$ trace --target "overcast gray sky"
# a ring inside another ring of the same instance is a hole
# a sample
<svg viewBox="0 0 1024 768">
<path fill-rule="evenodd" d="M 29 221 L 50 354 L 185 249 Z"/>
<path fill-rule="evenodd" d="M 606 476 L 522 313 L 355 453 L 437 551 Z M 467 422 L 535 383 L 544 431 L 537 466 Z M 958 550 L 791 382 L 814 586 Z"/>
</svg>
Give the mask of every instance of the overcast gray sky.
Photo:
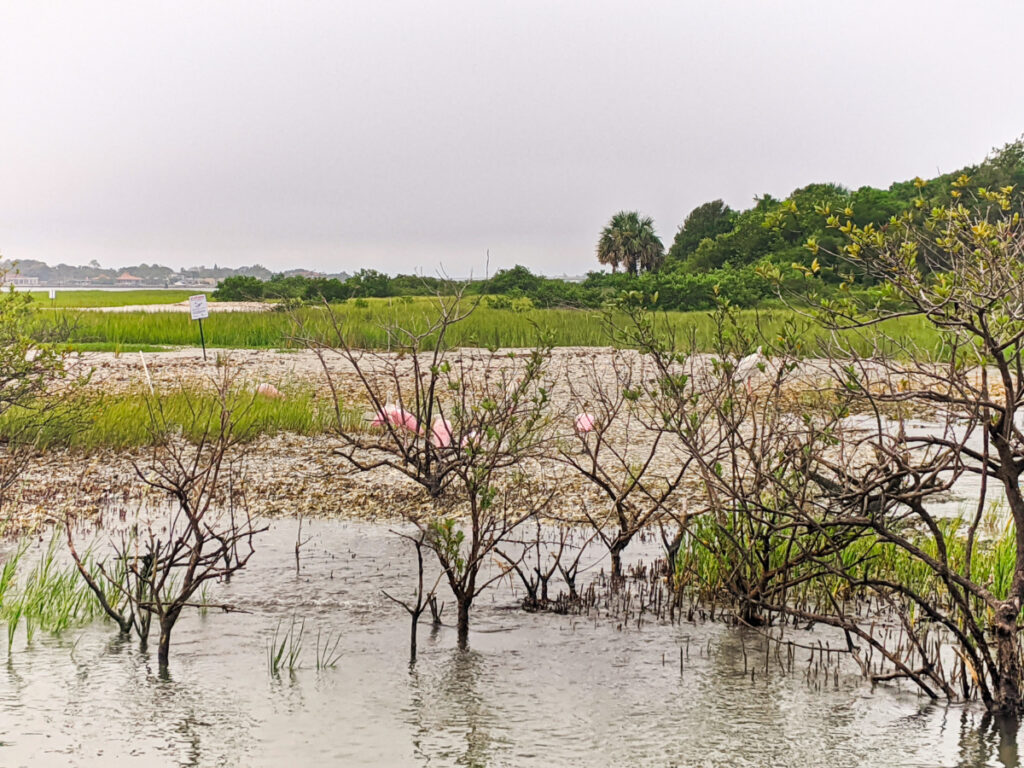
<svg viewBox="0 0 1024 768">
<path fill-rule="evenodd" d="M 6 258 L 118 265 L 154 261 L 174 266 L 262 263 L 275 270 L 300 266 L 332 271 L 371 267 L 391 272 L 444 268 L 452 275 L 482 274 L 488 249 L 491 271 L 518 263 L 552 275 L 591 270 L 599 231 L 619 208 L 651 214 L 667 246 L 689 209 L 714 197 L 743 208 L 758 194 L 782 195 L 813 181 L 879 185 L 972 163 L 1024 132 L 1024 95 L 1018 71 L 1024 4 L 1013 0 L 978 2 L 671 1 L 626 3 L 603 0 L 264 2 L 249 0 L 66 2 L 0 0 L 0 251 Z"/>
</svg>

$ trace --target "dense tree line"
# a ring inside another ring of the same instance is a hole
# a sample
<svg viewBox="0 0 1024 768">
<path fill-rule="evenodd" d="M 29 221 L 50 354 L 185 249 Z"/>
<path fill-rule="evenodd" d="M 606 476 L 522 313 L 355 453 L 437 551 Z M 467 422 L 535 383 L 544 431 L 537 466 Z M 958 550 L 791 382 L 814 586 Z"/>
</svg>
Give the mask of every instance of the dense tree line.
<svg viewBox="0 0 1024 768">
<path fill-rule="evenodd" d="M 538 275 L 521 265 L 497 272 L 492 278 L 462 285 L 466 296 L 484 295 L 491 306 L 510 309 L 563 307 L 598 308 L 627 290 L 641 290 L 650 295 L 659 293 L 659 305 L 669 309 L 692 310 L 713 307 L 716 288 L 739 306 L 754 306 L 771 296 L 771 286 L 751 270 L 739 270 L 728 267 L 701 273 L 646 273 L 640 274 L 591 272 L 581 283 Z M 260 300 L 288 300 L 308 302 L 338 302 L 353 299 L 450 294 L 454 292 L 454 282 L 408 275 L 391 276 L 370 270 L 365 270 L 344 281 L 332 278 L 285 277 L 278 275 L 266 281 L 244 276 L 230 277 L 221 282 L 213 295 L 216 300 L 231 301 Z"/>
<path fill-rule="evenodd" d="M 221 281 L 213 295 L 216 300 L 233 301 L 256 300 L 286 300 L 338 302 L 356 298 L 382 298 L 400 296 L 426 296 L 451 292 L 452 281 L 432 277 L 413 275 L 400 275 L 393 277 L 373 269 L 364 269 L 343 280 L 335 277 L 308 277 L 300 275 L 275 274 L 266 281 L 250 276 L 233 276 Z"/>
<path fill-rule="evenodd" d="M 719 269 L 732 269 L 742 274 L 768 264 L 787 268 L 794 262 L 803 262 L 808 254 L 805 245 L 809 240 L 820 245 L 820 265 L 836 284 L 842 282 L 843 277 L 835 268 L 840 265 L 830 255 L 841 248 L 845 234 L 828 225 L 827 211 L 847 216 L 855 226 L 885 228 L 892 218 L 910 210 L 921 218 L 936 208 L 955 204 L 959 195 L 957 181 L 966 178 L 972 188 L 1000 189 L 1012 186 L 1011 199 L 1018 206 L 1024 199 L 1024 139 L 1020 139 L 994 152 L 982 163 L 926 180 L 918 179 L 893 183 L 886 190 L 865 186 L 852 191 L 838 184 L 812 184 L 796 190 L 785 200 L 777 200 L 768 195 L 757 198 L 753 207 L 744 211 L 733 211 L 721 199 L 698 206 L 686 218 L 669 249 L 661 272 L 671 274 L 708 274 Z M 742 304 L 747 296 L 735 296 L 734 301 Z"/>
<path fill-rule="evenodd" d="M 893 217 L 909 210 L 922 218 L 935 208 L 957 203 L 958 189 L 969 183 L 971 187 L 997 190 L 1013 186 L 1010 197 L 1017 206 L 1024 201 L 1024 138 L 996 150 L 982 163 L 928 180 L 897 181 L 884 190 L 866 186 L 852 191 L 838 184 L 820 183 L 799 188 L 784 200 L 762 195 L 748 210 L 735 211 L 721 200 L 706 202 L 687 214 L 666 253 L 650 219 L 630 210 L 615 214 L 601 233 L 596 251 L 599 262 L 612 268 L 612 272 L 591 272 L 580 282 L 544 277 L 519 265 L 463 287 L 465 295 L 492 295 L 491 306 L 511 309 L 565 307 L 595 308 L 629 290 L 657 296 L 659 308 L 675 310 L 710 310 L 719 296 L 740 307 L 755 307 L 774 297 L 774 290 L 762 276 L 766 268 L 792 272 L 791 265 L 808 261 L 807 241 L 819 245 L 818 264 L 825 288 L 835 289 L 854 278 L 860 287 L 871 289 L 871 275 L 854 275 L 849 264 L 842 265 L 828 254 L 840 253 L 846 234 L 828 224 L 828 210 L 847 217 L 857 227 L 885 228 Z M 390 276 L 374 270 L 363 270 L 346 279 L 276 275 L 266 282 L 255 277 L 235 276 L 223 280 L 213 296 L 221 300 L 282 299 L 334 302 L 360 298 L 434 295 L 453 292 L 454 283 L 442 279 L 415 275 Z"/>
</svg>

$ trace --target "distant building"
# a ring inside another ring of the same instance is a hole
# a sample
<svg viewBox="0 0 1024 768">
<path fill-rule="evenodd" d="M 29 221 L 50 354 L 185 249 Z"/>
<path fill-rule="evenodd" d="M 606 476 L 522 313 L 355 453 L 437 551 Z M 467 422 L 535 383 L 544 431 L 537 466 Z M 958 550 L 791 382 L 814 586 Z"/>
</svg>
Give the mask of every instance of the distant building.
<svg viewBox="0 0 1024 768">
<path fill-rule="evenodd" d="M 39 278 L 14 274 L 8 274 L 0 278 L 0 285 L 10 285 L 22 287 L 37 286 L 39 285 Z"/>
<path fill-rule="evenodd" d="M 116 278 L 116 283 L 121 286 L 135 286 L 143 284 L 143 279 L 135 276 L 126 271 Z"/>
</svg>

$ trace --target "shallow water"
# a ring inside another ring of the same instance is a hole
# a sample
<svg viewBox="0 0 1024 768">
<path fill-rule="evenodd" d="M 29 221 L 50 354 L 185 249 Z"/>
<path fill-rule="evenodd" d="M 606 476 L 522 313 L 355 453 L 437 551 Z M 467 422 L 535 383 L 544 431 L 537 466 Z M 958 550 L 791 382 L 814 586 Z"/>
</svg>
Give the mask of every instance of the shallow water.
<svg viewBox="0 0 1024 768">
<path fill-rule="evenodd" d="M 454 629 L 421 627 L 419 660 L 408 664 L 408 618 L 379 591 L 412 589 L 414 561 L 410 548 L 381 525 L 307 521 L 301 575 L 295 576 L 295 523 L 281 521 L 262 537 L 248 569 L 214 595 L 251 613 L 187 615 L 175 630 L 169 676 L 158 675 L 154 651 L 141 654 L 136 643 L 119 641 L 111 624 L 97 624 L 56 638 L 38 634 L 28 646 L 22 634 L 0 666 L 0 766 L 406 766 L 853 766 L 960 766 L 1017 765 L 1014 727 L 1001 731 L 975 708 L 934 706 L 907 689 L 868 686 L 850 670 L 824 683 L 761 666 L 751 680 L 743 659 L 764 646 L 756 633 L 715 623 L 620 625 L 612 619 L 522 613 L 512 590 L 504 584 L 484 594 L 474 608 L 470 652 L 456 650 Z M 267 643 L 277 624 L 295 617 L 306 620 L 301 669 L 274 678 L 267 667 Z M 342 655 L 335 669 L 315 670 L 316 631 L 340 633 Z M 586 562 L 601 567 L 599 551 Z"/>
</svg>

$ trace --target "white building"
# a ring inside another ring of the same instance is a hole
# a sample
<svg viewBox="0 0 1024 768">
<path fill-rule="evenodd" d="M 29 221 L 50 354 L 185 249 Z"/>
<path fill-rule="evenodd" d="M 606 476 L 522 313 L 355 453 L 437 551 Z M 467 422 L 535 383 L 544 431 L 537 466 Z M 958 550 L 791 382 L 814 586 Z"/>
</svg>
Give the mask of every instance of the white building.
<svg viewBox="0 0 1024 768">
<path fill-rule="evenodd" d="M 11 285 L 23 287 L 39 286 L 39 278 L 35 277 L 25 276 L 17 274 L 5 274 L 0 280 L 0 285 L 6 286 Z"/>
</svg>

